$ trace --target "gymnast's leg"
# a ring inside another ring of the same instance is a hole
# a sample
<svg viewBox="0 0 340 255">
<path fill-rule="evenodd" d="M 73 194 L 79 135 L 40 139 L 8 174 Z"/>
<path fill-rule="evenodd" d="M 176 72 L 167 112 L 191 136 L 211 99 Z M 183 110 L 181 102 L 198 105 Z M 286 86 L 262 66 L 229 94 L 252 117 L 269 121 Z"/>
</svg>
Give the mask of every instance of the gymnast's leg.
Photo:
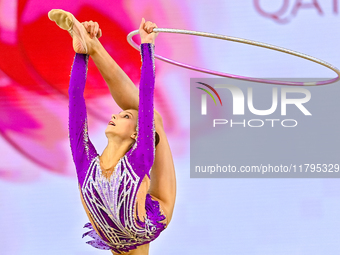
<svg viewBox="0 0 340 255">
<path fill-rule="evenodd" d="M 124 110 L 131 109 L 139 110 L 138 109 L 139 100 L 138 95 L 138 89 L 131 80 L 126 74 L 112 58 L 101 44 L 98 39 L 95 39 L 94 52 L 91 57 L 98 69 L 102 75 L 108 86 L 112 96 L 119 107 Z"/>
<path fill-rule="evenodd" d="M 121 68 L 113 59 L 105 49 L 98 39 L 99 38 L 93 37 L 92 51 L 90 55 L 95 64 L 106 82 L 113 98 L 119 107 L 124 110 L 131 109 L 138 110 L 139 98 L 139 90 L 127 75 Z M 84 22 L 82 23 L 87 31 L 91 31 L 95 34 L 100 31 L 98 23 L 90 21 L 91 22 Z"/>
<path fill-rule="evenodd" d="M 138 89 L 131 80 L 107 52 L 98 39 L 102 33 L 97 22 L 92 21 L 80 23 L 71 13 L 59 9 L 55 9 L 49 12 L 49 18 L 57 23 L 58 26 L 65 30 L 68 30 L 73 38 L 73 49 L 78 53 L 89 54 L 106 82 L 113 98 L 120 108 L 124 110 L 131 109 L 138 110 L 139 97 L 139 93 Z M 69 31 L 73 24 L 73 31 Z"/>
</svg>

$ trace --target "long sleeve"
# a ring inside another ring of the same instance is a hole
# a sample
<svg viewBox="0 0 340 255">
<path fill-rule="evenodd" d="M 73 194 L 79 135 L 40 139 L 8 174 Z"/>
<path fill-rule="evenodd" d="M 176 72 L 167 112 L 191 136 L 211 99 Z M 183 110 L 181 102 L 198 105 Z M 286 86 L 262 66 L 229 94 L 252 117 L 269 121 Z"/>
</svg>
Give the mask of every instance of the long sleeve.
<svg viewBox="0 0 340 255">
<path fill-rule="evenodd" d="M 87 170 L 93 158 L 97 156 L 97 153 L 88 136 L 87 114 L 84 96 L 83 97 L 86 82 L 88 58 L 90 56 L 83 54 L 76 54 L 74 60 L 72 68 L 69 86 L 69 136 L 73 159 L 76 167 L 79 184 L 82 186 L 85 178 Z"/>
<path fill-rule="evenodd" d="M 154 113 L 154 96 L 155 76 L 154 53 L 155 44 L 147 43 L 143 43 L 141 46 L 142 66 L 141 71 L 141 76 L 139 88 L 139 106 L 138 111 L 137 134 L 137 138 L 136 142 L 132 148 L 127 154 L 127 156 L 136 174 L 142 178 L 147 174 L 150 179 L 150 171 L 154 162 L 155 154 L 155 136 Z"/>
</svg>

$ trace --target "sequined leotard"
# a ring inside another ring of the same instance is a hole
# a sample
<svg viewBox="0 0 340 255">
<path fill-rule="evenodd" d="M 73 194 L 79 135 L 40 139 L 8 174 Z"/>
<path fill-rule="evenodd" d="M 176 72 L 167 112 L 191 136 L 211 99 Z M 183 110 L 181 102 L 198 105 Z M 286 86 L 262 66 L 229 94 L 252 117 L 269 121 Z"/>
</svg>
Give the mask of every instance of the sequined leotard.
<svg viewBox="0 0 340 255">
<path fill-rule="evenodd" d="M 160 210 L 159 202 L 154 200 L 147 194 L 145 202 L 146 218 L 142 220 L 134 217 L 137 191 L 146 174 L 150 179 L 150 171 L 154 161 L 155 151 L 154 103 L 153 98 L 155 78 L 154 71 L 154 44 L 144 43 L 141 46 L 142 64 L 139 91 L 139 110 L 137 126 L 137 140 L 133 146 L 119 161 L 109 180 L 103 176 L 99 162 L 99 156 L 88 137 L 87 116 L 83 94 L 85 86 L 87 71 L 88 55 L 82 54 L 76 54 L 72 69 L 69 90 L 69 133 L 72 153 L 76 168 L 81 195 L 94 222 L 95 221 L 99 236 L 90 223 L 84 225 L 92 230 L 83 235 L 83 237 L 87 235 L 95 239 L 87 242 L 94 247 L 106 250 L 110 249 L 117 253 L 127 252 L 140 245 L 148 243 L 158 237 L 161 231 L 165 229 L 166 225 L 163 221 L 165 217 Z"/>
</svg>

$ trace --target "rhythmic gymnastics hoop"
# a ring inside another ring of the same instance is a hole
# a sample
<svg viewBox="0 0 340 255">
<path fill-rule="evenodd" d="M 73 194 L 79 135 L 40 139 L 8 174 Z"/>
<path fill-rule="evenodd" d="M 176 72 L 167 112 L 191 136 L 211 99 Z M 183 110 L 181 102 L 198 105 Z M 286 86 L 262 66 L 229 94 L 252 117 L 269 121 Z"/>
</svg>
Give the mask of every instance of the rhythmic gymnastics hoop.
<svg viewBox="0 0 340 255">
<path fill-rule="evenodd" d="M 189 65 L 166 58 L 155 54 L 155 58 L 159 59 L 168 63 L 189 69 L 209 74 L 225 77 L 250 81 L 254 82 L 258 82 L 274 84 L 280 85 L 301 86 L 311 86 L 324 85 L 336 82 L 340 79 L 340 70 L 328 63 L 324 61 L 314 57 L 308 55 L 284 48 L 260 42 L 239 38 L 223 35 L 215 34 L 211 33 L 177 29 L 159 28 L 154 28 L 152 32 L 172 33 L 193 35 L 213 38 L 248 44 L 286 53 L 292 55 L 312 61 L 316 63 L 324 66 L 330 69 L 336 73 L 338 77 L 331 79 L 322 81 L 312 82 L 293 82 L 273 80 L 263 79 L 230 74 L 221 72 L 214 71 L 193 66 Z M 132 37 L 137 34 L 139 34 L 139 30 L 134 30 L 127 35 L 127 40 L 132 47 L 139 51 L 140 51 L 140 46 L 132 40 Z"/>
</svg>

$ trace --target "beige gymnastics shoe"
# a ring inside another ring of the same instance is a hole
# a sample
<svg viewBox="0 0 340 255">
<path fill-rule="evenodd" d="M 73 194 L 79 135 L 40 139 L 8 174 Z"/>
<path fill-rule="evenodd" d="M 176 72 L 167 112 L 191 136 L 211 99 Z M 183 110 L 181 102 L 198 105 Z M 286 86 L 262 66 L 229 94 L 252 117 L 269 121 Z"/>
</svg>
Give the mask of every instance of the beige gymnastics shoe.
<svg viewBox="0 0 340 255">
<path fill-rule="evenodd" d="M 86 42 L 90 38 L 84 26 L 69 12 L 59 9 L 52 9 L 48 14 L 49 19 L 56 22 L 57 25 L 61 28 L 68 31 L 72 37 L 73 39 L 73 49 L 74 49 L 76 53 L 87 54 L 88 50 Z"/>
</svg>

